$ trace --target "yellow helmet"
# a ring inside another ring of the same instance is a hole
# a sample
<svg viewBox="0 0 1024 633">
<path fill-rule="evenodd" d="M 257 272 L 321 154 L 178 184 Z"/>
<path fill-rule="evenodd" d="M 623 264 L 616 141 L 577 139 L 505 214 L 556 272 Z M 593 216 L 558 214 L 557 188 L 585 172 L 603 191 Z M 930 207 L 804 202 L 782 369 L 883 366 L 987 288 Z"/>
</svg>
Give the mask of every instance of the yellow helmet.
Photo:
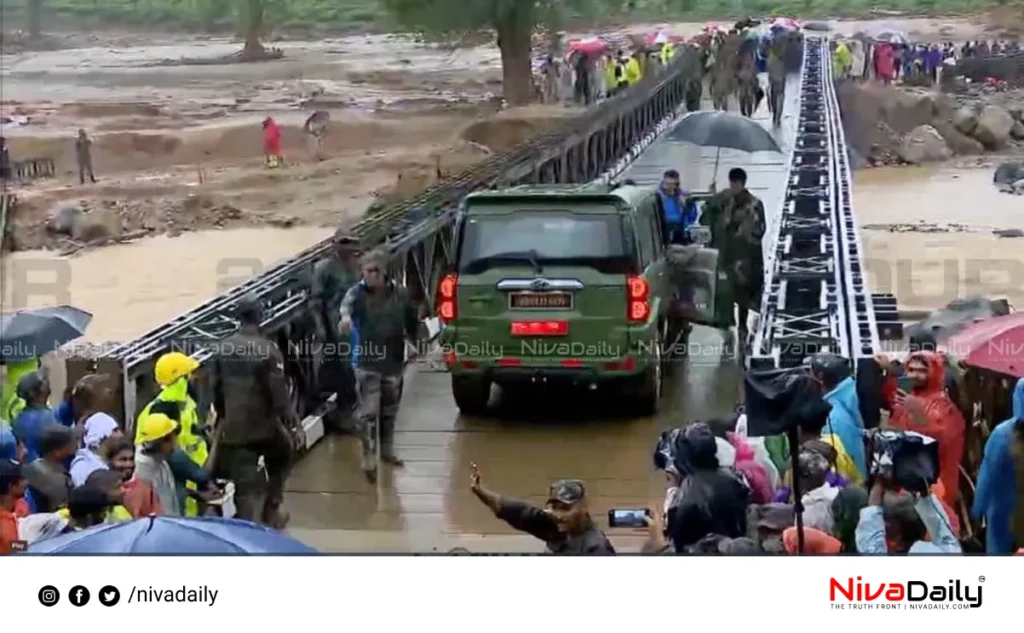
<svg viewBox="0 0 1024 633">
<path fill-rule="evenodd" d="M 145 416 L 140 422 L 139 428 L 137 432 L 137 444 L 146 444 L 166 437 L 175 431 L 177 427 L 176 423 L 164 414 L 155 413 Z"/>
<path fill-rule="evenodd" d="M 179 379 L 187 376 L 194 372 L 199 367 L 199 363 L 192 358 L 180 352 L 170 352 L 160 357 L 155 364 L 155 379 L 160 386 L 167 386 L 173 383 Z"/>
</svg>

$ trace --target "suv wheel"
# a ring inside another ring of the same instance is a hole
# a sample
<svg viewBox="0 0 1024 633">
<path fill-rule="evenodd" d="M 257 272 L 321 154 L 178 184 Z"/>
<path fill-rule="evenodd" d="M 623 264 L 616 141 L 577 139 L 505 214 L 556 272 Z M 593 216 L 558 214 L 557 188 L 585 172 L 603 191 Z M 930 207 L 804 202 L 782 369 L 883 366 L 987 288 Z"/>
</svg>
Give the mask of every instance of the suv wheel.
<svg viewBox="0 0 1024 633">
<path fill-rule="evenodd" d="M 664 379 L 664 357 L 662 351 L 663 339 L 659 330 L 657 339 L 652 347 L 655 351 L 656 356 L 642 376 L 636 396 L 638 412 L 640 415 L 649 416 L 655 415 L 660 409 Z"/>
<path fill-rule="evenodd" d="M 462 414 L 474 416 L 481 416 L 487 413 L 491 389 L 491 381 L 481 377 L 471 376 L 452 376 L 452 392 L 457 406 Z"/>
</svg>

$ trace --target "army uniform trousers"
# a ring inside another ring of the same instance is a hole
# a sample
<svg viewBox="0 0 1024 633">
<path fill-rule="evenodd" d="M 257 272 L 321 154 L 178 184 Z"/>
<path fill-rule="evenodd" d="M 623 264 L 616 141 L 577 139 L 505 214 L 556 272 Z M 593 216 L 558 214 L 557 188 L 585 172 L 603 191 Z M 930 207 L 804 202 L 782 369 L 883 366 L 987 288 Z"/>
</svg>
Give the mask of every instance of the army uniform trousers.
<svg viewBox="0 0 1024 633">
<path fill-rule="evenodd" d="M 403 385 L 403 377 L 401 373 L 387 374 L 372 370 L 357 367 L 355 372 L 358 396 L 357 418 L 362 446 L 363 469 L 368 471 L 377 469 L 377 441 L 380 440 L 380 455 L 388 461 L 394 458 L 394 440 L 395 420 L 399 409 Z"/>
</svg>

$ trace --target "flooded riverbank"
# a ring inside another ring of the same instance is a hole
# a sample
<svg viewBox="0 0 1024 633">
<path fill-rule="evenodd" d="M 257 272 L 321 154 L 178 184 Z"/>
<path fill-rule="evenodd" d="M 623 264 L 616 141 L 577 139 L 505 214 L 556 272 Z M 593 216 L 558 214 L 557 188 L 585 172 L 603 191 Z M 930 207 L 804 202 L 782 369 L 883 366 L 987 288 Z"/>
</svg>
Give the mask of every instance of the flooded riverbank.
<svg viewBox="0 0 1024 633">
<path fill-rule="evenodd" d="M 931 169 L 898 167 L 860 171 L 855 175 L 854 203 L 865 251 L 872 292 L 896 294 L 901 309 L 926 310 L 940 306 L 955 298 L 978 295 L 994 298 L 1007 297 L 1013 305 L 1024 306 L 1024 238 L 1000 238 L 991 232 L 997 229 L 1024 229 L 1024 198 L 998 192 L 992 184 L 992 171 L 987 169 L 956 170 L 948 168 Z"/>
<path fill-rule="evenodd" d="M 311 246 L 330 235 L 331 229 L 312 227 L 286 229 L 269 228 L 195 232 L 177 237 L 159 237 L 139 242 L 89 251 L 73 258 L 62 258 L 49 251 L 18 252 L 3 258 L 3 305 L 5 311 L 68 303 L 91 312 L 95 316 L 88 330 L 87 341 L 98 344 L 128 341 L 261 272 L 275 263 Z"/>
</svg>

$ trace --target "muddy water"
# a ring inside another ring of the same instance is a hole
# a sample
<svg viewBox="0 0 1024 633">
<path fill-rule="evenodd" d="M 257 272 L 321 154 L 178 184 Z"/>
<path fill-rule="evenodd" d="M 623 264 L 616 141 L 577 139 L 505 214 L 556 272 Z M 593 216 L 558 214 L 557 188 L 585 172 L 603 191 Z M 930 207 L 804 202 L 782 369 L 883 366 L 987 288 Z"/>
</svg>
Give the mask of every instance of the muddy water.
<svg viewBox="0 0 1024 633">
<path fill-rule="evenodd" d="M 965 170 L 892 168 L 859 171 L 855 179 L 855 209 L 862 233 L 873 292 L 895 293 L 901 308 L 917 310 L 934 308 L 956 298 L 974 295 L 1009 298 L 1012 304 L 1024 307 L 1024 238 L 999 238 L 991 233 L 993 229 L 1024 229 L 1024 198 L 998 192 L 992 184 L 990 169 Z"/>
<path fill-rule="evenodd" d="M 329 235 L 330 229 L 311 227 L 290 229 L 246 229 L 189 233 L 176 237 L 162 237 L 88 251 L 72 258 L 62 258 L 51 252 L 41 251 L 17 252 L 3 259 L 3 311 L 68 303 L 94 313 L 87 338 L 90 342 L 101 343 L 131 340 L 145 331 L 195 307 L 218 293 L 237 285 L 275 263 L 311 246 Z"/>
</svg>

